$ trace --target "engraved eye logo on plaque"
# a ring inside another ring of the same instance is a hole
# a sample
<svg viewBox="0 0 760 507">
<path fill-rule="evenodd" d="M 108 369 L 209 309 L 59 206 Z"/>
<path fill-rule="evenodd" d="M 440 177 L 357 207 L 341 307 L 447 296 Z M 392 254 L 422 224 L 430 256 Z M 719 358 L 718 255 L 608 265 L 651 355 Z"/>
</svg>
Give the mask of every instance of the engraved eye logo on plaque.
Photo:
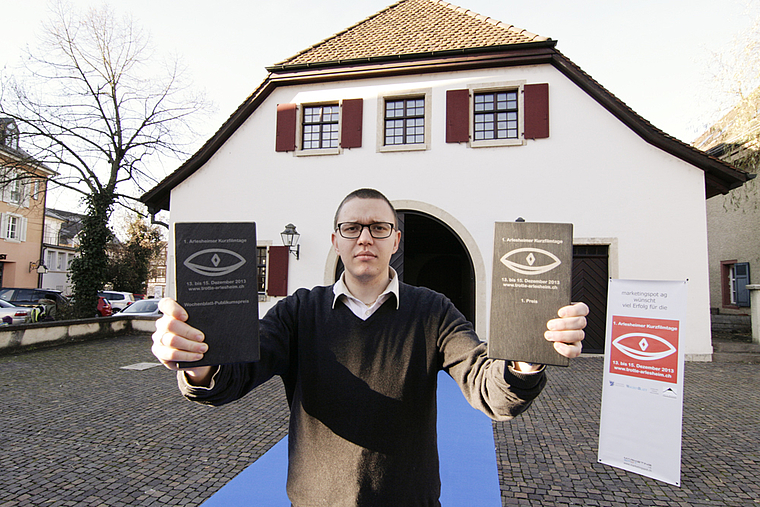
<svg viewBox="0 0 760 507">
<path fill-rule="evenodd" d="M 223 276 L 232 273 L 241 267 L 246 263 L 246 259 L 236 252 L 225 249 L 204 249 L 193 254 L 184 261 L 182 264 L 195 273 L 206 276 Z"/>
<path fill-rule="evenodd" d="M 547 273 L 560 265 L 561 261 L 557 256 L 548 251 L 536 248 L 518 248 L 507 253 L 500 258 L 500 262 L 511 270 L 524 275 L 535 275 Z M 536 261 L 543 257 L 546 257 L 551 261 L 547 264 L 540 264 L 536 265 Z M 526 265 L 517 261 L 524 260 Z M 515 257 L 517 260 L 510 260 L 510 257 Z M 520 255 L 527 253 L 527 256 Z"/>
</svg>

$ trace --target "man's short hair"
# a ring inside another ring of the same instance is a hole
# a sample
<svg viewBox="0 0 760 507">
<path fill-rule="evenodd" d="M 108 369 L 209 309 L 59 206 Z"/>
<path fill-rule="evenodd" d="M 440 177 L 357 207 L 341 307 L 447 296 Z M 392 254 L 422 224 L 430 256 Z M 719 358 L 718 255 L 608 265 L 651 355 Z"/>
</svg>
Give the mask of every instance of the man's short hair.
<svg viewBox="0 0 760 507">
<path fill-rule="evenodd" d="M 377 190 L 368 188 L 361 188 L 363 189 L 358 189 L 350 193 L 342 200 L 335 213 L 333 230 L 337 229 L 338 219 L 339 214 L 344 205 L 349 201 L 355 198 L 366 199 L 379 199 L 385 201 L 392 211 L 394 219 L 394 227 L 397 227 L 398 223 L 397 222 L 396 211 L 394 207 L 387 197 Z"/>
</svg>

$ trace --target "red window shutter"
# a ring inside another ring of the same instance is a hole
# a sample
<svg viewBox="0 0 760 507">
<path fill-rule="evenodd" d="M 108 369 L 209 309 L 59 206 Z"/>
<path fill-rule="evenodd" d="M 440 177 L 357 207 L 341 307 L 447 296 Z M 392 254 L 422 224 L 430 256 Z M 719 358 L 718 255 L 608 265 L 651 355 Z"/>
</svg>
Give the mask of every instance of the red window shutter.
<svg viewBox="0 0 760 507">
<path fill-rule="evenodd" d="M 296 131 L 297 113 L 296 104 L 277 104 L 276 148 L 276 152 L 280 152 L 295 151 L 296 145 Z"/>
<path fill-rule="evenodd" d="M 357 148 L 362 146 L 362 127 L 363 105 L 363 99 L 347 99 L 342 101 L 341 134 L 341 146 L 344 148 Z"/>
<path fill-rule="evenodd" d="M 267 295 L 272 296 L 287 296 L 289 251 L 289 247 L 285 246 L 269 246 L 269 252 L 267 269 L 268 271 Z"/>
<path fill-rule="evenodd" d="M 469 90 L 464 89 L 462 90 L 448 90 L 446 97 L 446 143 L 452 143 L 469 142 Z"/>
<path fill-rule="evenodd" d="M 530 84 L 524 86 L 524 138 L 529 139 L 549 138 L 549 92 L 547 83 L 541 84 Z"/>
</svg>

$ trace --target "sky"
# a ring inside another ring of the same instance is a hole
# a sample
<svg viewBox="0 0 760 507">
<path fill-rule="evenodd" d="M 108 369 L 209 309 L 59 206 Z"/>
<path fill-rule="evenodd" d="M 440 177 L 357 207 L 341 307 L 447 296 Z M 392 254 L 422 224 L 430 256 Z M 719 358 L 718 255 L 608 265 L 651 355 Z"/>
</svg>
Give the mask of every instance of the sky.
<svg viewBox="0 0 760 507">
<path fill-rule="evenodd" d="M 720 117 L 712 80 L 707 70 L 716 55 L 726 51 L 760 13 L 759 0 L 599 0 L 457 0 L 456 5 L 557 41 L 557 49 L 647 120 L 666 133 L 690 143 Z M 200 147 L 267 76 L 265 67 L 281 61 L 390 5 L 395 0 L 322 0 L 310 3 L 303 0 L 216 0 L 132 0 L 128 2 L 111 1 L 118 12 L 129 12 L 150 34 L 158 52 L 178 54 L 187 66 L 190 78 L 215 105 L 215 112 L 209 117 L 196 146 Z M 3 9 L 3 44 L 0 48 L 0 67 L 5 74 L 12 73 L 26 45 L 34 47 L 43 22 L 49 15 L 48 0 L 5 1 Z M 179 166 L 179 160 L 164 161 L 159 180 Z M 103 3 L 89 0 L 69 0 L 76 8 Z"/>
</svg>

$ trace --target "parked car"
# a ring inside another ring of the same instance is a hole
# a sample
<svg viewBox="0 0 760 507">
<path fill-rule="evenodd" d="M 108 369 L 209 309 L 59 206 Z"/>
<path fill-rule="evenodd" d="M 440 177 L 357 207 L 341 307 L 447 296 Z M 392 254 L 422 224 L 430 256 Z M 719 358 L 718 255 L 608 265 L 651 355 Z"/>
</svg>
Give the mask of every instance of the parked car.
<svg viewBox="0 0 760 507">
<path fill-rule="evenodd" d="M 96 317 L 99 316 L 104 316 L 102 317 L 111 316 L 113 313 L 112 304 L 107 299 L 103 297 L 99 297 L 98 300 Z"/>
<path fill-rule="evenodd" d="M 28 323 L 32 321 L 32 314 L 37 309 L 28 307 L 17 306 L 4 300 L 0 300 L 0 325 L 11 325 Z"/>
<path fill-rule="evenodd" d="M 0 291 L 0 299 L 15 304 L 13 305 L 28 307 L 42 307 L 42 312 L 39 318 L 41 320 L 54 320 L 60 317 L 65 317 L 70 311 L 71 306 L 68 300 L 60 291 L 49 289 L 13 288 L 2 288 Z"/>
<path fill-rule="evenodd" d="M 116 313 L 125 309 L 135 301 L 132 293 L 115 291 L 102 291 L 98 293 L 99 296 L 107 299 L 110 303 L 113 309 L 113 312 Z"/>
<path fill-rule="evenodd" d="M 145 294 L 133 293 L 133 297 L 135 301 L 145 299 Z"/>
<path fill-rule="evenodd" d="M 131 304 L 131 305 L 121 312 L 123 315 L 142 316 L 159 317 L 163 315 L 158 308 L 159 299 L 142 299 Z"/>
</svg>

